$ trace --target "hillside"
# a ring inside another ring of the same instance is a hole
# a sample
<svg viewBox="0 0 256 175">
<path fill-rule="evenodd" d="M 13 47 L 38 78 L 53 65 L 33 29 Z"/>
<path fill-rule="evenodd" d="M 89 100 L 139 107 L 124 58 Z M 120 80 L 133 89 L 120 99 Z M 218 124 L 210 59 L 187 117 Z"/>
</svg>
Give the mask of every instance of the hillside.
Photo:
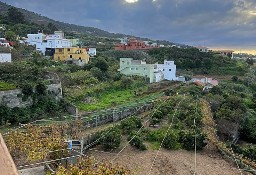
<svg viewBox="0 0 256 175">
<path fill-rule="evenodd" d="M 59 29 L 70 32 L 73 31 L 75 31 L 81 33 L 87 33 L 91 35 L 103 36 L 108 37 L 122 37 L 126 35 L 120 34 L 116 34 L 110 33 L 106 31 L 92 27 L 87 27 L 75 25 L 57 21 L 54 20 L 36 13 L 29 11 L 24 9 L 18 8 L 24 15 L 26 20 L 34 23 L 41 24 L 47 24 L 51 22 L 52 23 Z M 7 12 L 9 8 L 14 7 L 12 6 L 2 2 L 0 2 L 0 15 L 5 15 Z"/>
<path fill-rule="evenodd" d="M 25 20 L 31 22 L 31 23 L 35 23 L 41 25 L 48 25 L 46 24 L 50 23 L 54 24 L 59 30 L 62 30 L 66 32 L 73 32 L 78 33 L 87 34 L 91 36 L 105 37 L 112 38 L 133 37 L 135 37 L 135 36 L 128 35 L 124 34 L 116 33 L 111 33 L 107 31 L 93 27 L 79 26 L 80 25 L 71 24 L 54 20 L 36 13 L 24 9 L 18 8 L 17 9 L 24 14 L 25 18 Z M 7 12 L 9 8 L 14 7 L 0 1 L 0 15 L 5 15 Z M 157 40 L 158 43 L 163 44 L 169 44 L 171 45 L 173 44 L 180 45 L 178 44 L 167 41 L 163 41 Z M 136 37 L 139 38 L 145 40 L 150 40 L 152 39 Z"/>
</svg>

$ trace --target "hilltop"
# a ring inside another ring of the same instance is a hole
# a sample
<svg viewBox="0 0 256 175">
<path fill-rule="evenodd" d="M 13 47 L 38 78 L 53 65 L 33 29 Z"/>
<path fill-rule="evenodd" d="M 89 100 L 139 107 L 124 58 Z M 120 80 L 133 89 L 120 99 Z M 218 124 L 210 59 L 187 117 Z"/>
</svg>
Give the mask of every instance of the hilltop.
<svg viewBox="0 0 256 175">
<path fill-rule="evenodd" d="M 133 37 L 135 36 L 118 33 L 113 33 L 100 29 L 93 27 L 83 26 L 57 21 L 33 12 L 29 11 L 25 9 L 15 7 L 17 9 L 24 14 L 25 18 L 26 21 L 40 25 L 46 25 L 50 23 L 51 23 L 55 26 L 60 30 L 62 30 L 66 32 L 78 33 L 85 34 L 92 36 L 101 37 L 114 38 Z M 13 6 L 7 4 L 0 1 L 0 15 L 4 15 L 7 13 L 8 9 L 13 7 Z M 158 43 L 163 44 L 170 44 L 181 45 L 171 42 L 167 41 L 157 40 Z M 146 38 L 136 37 L 143 40 L 150 40 L 152 39 Z"/>
</svg>

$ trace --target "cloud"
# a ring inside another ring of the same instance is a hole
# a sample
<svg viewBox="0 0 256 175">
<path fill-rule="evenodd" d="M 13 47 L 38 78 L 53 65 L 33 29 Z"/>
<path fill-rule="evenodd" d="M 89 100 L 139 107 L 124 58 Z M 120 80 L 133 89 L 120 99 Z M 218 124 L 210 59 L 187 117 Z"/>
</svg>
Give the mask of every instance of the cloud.
<svg viewBox="0 0 256 175">
<path fill-rule="evenodd" d="M 113 32 L 130 34 L 157 39 L 163 39 L 175 42 L 196 45 L 223 46 L 251 47 L 256 38 L 256 0 L 164 0 L 85 0 L 78 0 L 74 1 L 68 0 L 62 0 L 61 3 L 56 0 L 35 1 L 31 0 L 1 0 L 7 3 L 33 11 L 57 20 L 87 26 L 92 26 Z"/>
</svg>

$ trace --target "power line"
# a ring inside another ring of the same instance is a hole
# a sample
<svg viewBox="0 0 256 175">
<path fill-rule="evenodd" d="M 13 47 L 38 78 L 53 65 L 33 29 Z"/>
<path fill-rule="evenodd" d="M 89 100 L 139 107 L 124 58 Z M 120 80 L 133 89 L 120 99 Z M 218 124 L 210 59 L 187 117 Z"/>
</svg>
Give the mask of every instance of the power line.
<svg viewBox="0 0 256 175">
<path fill-rule="evenodd" d="M 100 138 L 99 138 L 93 142 L 85 146 L 85 149 L 84 147 L 83 151 L 89 148 L 98 142 L 113 129 L 115 124 L 114 124 L 110 127 L 113 127 L 107 131 L 107 132 L 102 134 Z M 134 112 L 127 117 L 122 119 L 122 120 L 119 121 L 121 121 L 127 118 L 130 116 L 134 115 L 134 114 L 145 106 L 144 104 L 143 106 L 142 106 L 139 108 Z"/>
<path fill-rule="evenodd" d="M 143 124 L 139 129 L 134 135 L 128 142 L 116 155 L 112 160 L 111 162 L 113 162 L 119 155 L 129 144 L 137 135 L 141 130 L 144 126 Z M 159 108 L 162 104 L 168 100 L 168 98 L 164 100 L 155 110 L 151 116 L 151 118 L 154 114 Z M 150 118 L 144 123 L 146 124 L 150 119 Z"/>
<path fill-rule="evenodd" d="M 156 156 L 154 158 L 148 174 L 149 175 L 151 174 L 152 169 L 154 165 L 160 150 L 163 144 L 163 143 L 167 136 L 170 129 L 171 128 L 174 121 L 174 118 L 176 114 L 177 110 L 177 109 L 180 105 L 180 103 L 185 99 L 185 95 L 184 97 L 178 104 L 172 117 L 172 120 L 168 128 L 162 141 L 157 152 Z"/>
</svg>

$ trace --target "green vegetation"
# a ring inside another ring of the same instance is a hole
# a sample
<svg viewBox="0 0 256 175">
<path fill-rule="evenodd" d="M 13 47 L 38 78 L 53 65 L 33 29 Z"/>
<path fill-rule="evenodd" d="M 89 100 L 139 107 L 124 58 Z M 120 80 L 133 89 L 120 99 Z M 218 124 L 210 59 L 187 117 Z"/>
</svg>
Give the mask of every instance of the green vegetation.
<svg viewBox="0 0 256 175">
<path fill-rule="evenodd" d="M 231 60 L 231 58 L 223 56 L 210 52 L 206 53 L 202 52 L 195 48 L 187 48 L 185 49 L 172 47 L 174 48 L 159 48 L 150 50 L 148 53 L 152 58 L 150 58 L 146 61 L 153 63 L 158 62 L 162 62 L 166 59 L 170 59 L 174 61 L 177 66 L 177 68 L 182 69 L 192 70 L 194 73 L 201 74 L 227 75 L 236 75 L 240 76 L 245 74 L 247 70 L 248 66 L 245 62 L 235 60 Z"/>
<path fill-rule="evenodd" d="M 11 90 L 15 89 L 16 87 L 16 85 L 4 82 L 0 81 L 0 91 Z"/>
</svg>

